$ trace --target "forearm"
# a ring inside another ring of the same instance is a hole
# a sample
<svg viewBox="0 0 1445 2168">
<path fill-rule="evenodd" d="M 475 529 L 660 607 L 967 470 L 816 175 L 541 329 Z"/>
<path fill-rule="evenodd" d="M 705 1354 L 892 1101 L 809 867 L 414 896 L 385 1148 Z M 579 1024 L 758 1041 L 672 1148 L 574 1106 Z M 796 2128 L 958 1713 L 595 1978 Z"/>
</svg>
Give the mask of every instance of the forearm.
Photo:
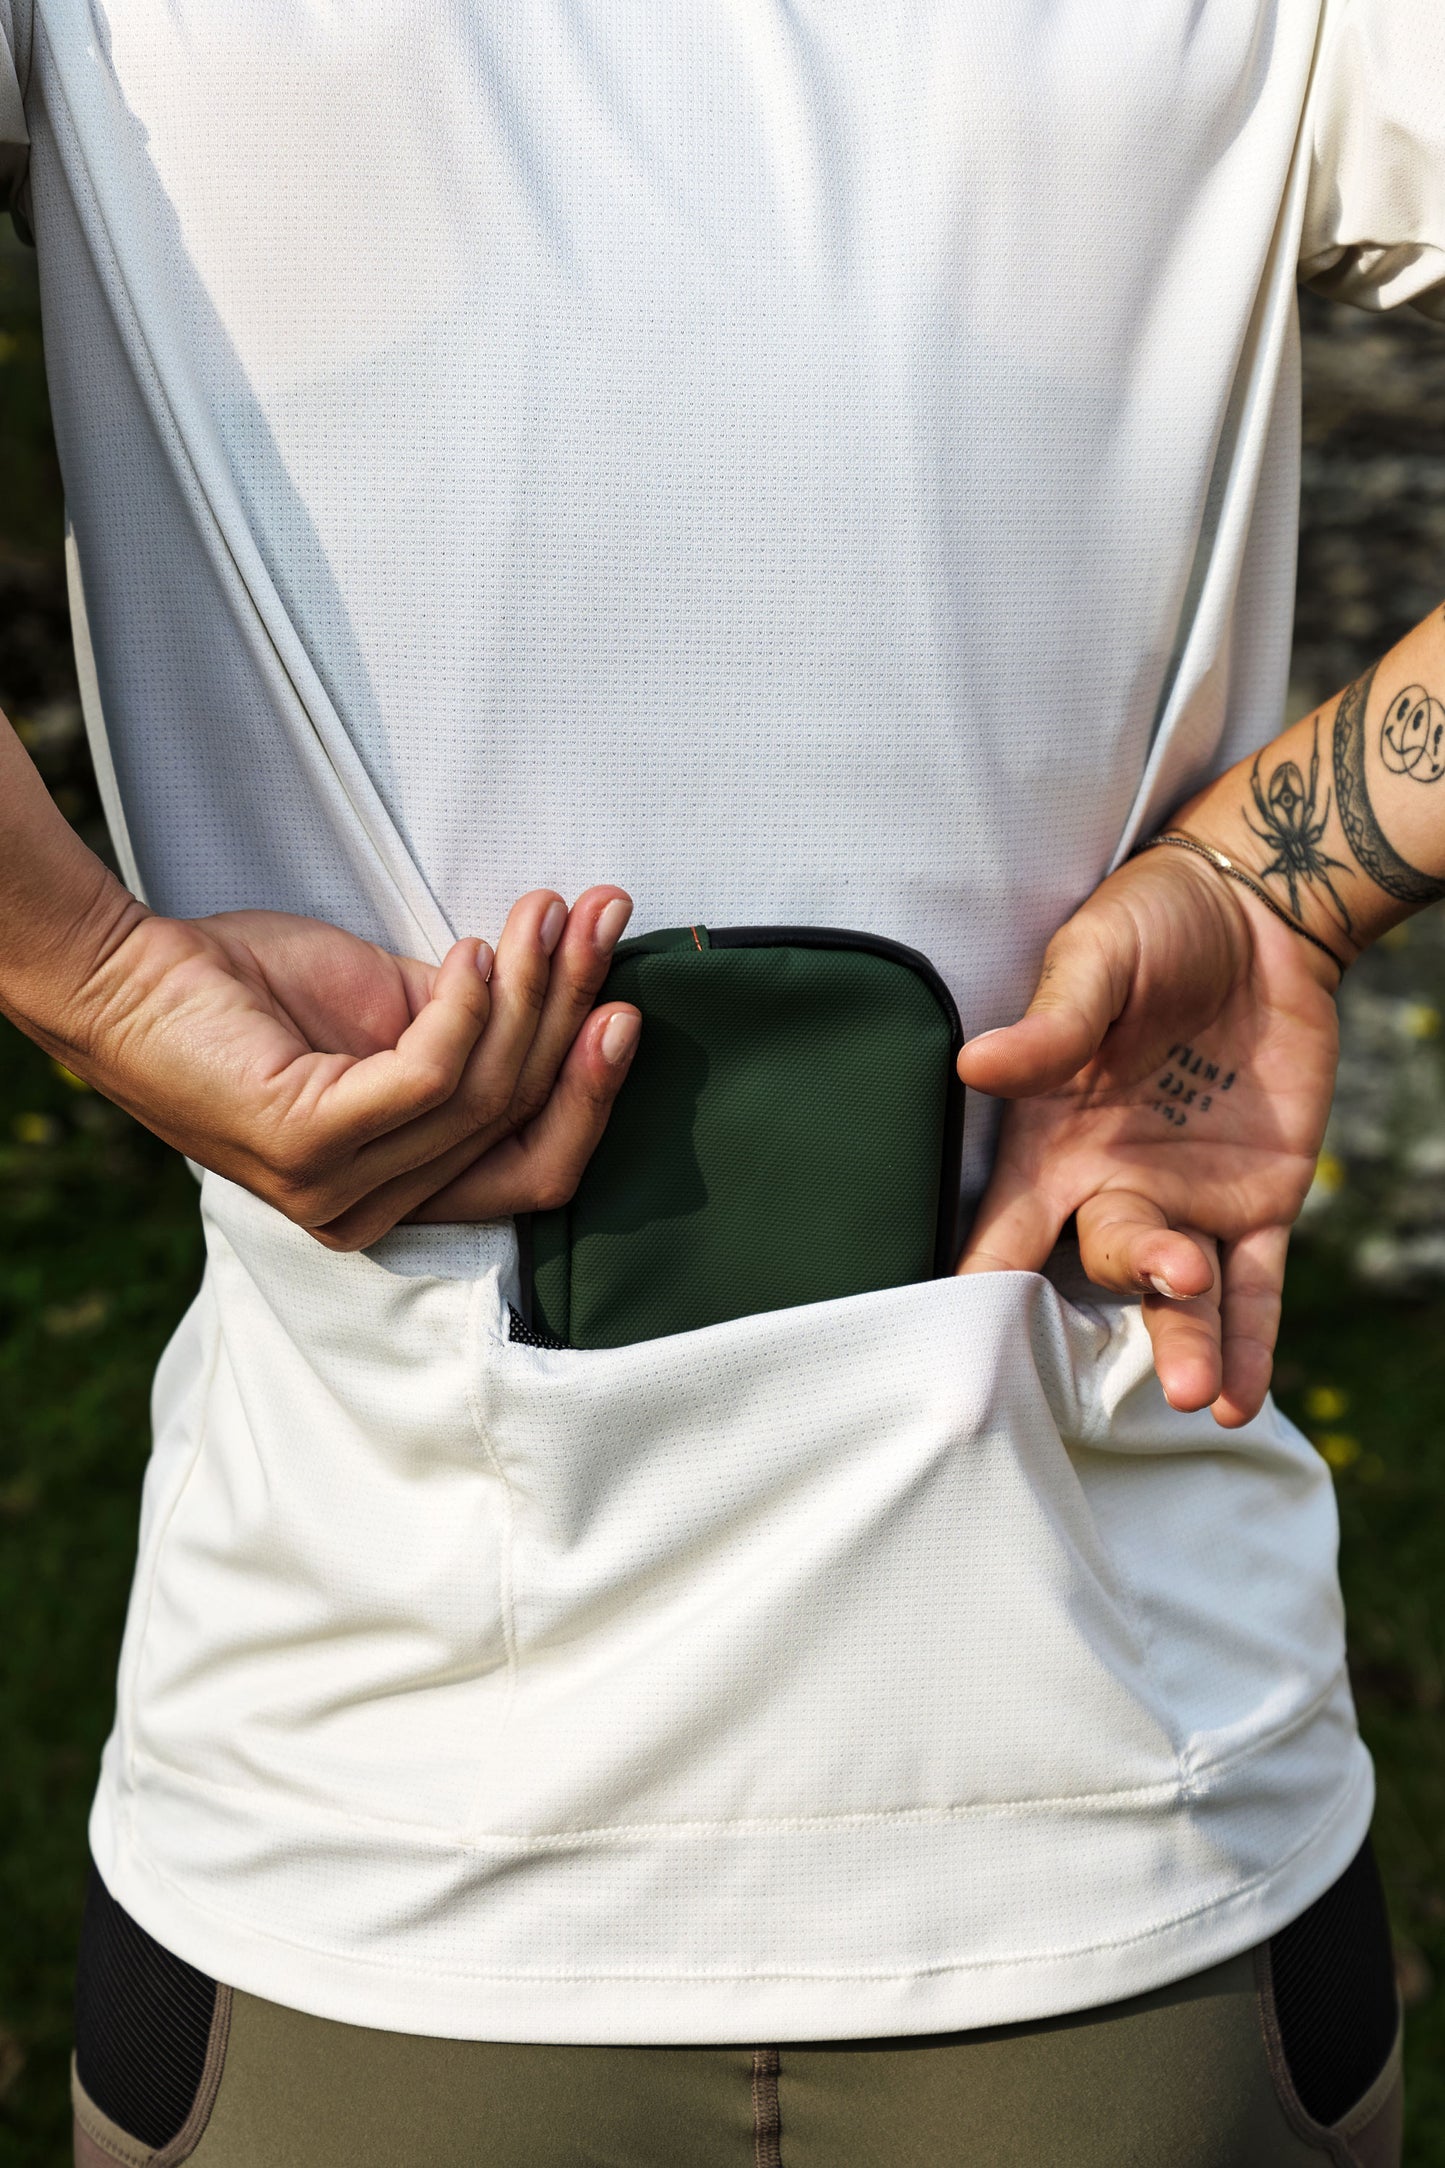
<svg viewBox="0 0 1445 2168">
<path fill-rule="evenodd" d="M 33 1036 L 47 1041 L 80 992 L 144 909 L 82 842 L 55 805 L 35 767 L 10 725 L 0 716 L 0 1009 Z"/>
<path fill-rule="evenodd" d="M 1256 876 L 1278 903 L 1349 961 L 1383 932 L 1445 894 L 1445 610 L 1421 623 L 1356 683 L 1185 803 L 1168 824 L 1216 847 Z"/>
</svg>

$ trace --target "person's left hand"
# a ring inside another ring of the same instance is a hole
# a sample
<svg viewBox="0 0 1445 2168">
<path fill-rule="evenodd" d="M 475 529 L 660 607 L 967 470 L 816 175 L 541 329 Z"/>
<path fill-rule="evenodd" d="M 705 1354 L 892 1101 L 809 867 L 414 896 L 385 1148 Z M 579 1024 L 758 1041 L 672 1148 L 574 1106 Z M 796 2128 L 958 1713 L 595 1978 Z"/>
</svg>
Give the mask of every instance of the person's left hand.
<svg viewBox="0 0 1445 2168">
<path fill-rule="evenodd" d="M 1160 1381 L 1172 1406 L 1190 1411 L 1210 1405 L 1219 1423 L 1237 1427 L 1259 1412 L 1269 1385 L 1289 1232 L 1311 1181 L 1328 1114 L 1339 1045 L 1330 961 L 1231 882 L 1186 852 L 1164 847 L 1129 862 L 1103 883 L 1051 941 L 1032 1003 L 1020 1022 L 973 1039 L 958 1060 L 970 1088 L 1007 1098 L 994 1171 L 960 1261 L 959 1272 L 1040 1268 L 1073 1214 L 1087 1277 L 1109 1290 L 1142 1294 Z"/>
</svg>

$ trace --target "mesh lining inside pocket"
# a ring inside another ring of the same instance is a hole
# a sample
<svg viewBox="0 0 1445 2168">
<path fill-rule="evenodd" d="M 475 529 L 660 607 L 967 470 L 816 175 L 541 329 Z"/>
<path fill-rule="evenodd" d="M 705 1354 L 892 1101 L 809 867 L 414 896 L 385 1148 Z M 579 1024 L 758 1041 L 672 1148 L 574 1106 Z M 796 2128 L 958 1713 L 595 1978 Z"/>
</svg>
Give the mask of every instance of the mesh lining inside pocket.
<svg viewBox="0 0 1445 2168">
<path fill-rule="evenodd" d="M 509 1303 L 508 1308 L 509 1327 L 508 1332 L 509 1340 L 525 1346 L 556 1350 L 564 1349 L 567 1343 L 545 1329 L 529 1325 L 515 1307 Z"/>
</svg>

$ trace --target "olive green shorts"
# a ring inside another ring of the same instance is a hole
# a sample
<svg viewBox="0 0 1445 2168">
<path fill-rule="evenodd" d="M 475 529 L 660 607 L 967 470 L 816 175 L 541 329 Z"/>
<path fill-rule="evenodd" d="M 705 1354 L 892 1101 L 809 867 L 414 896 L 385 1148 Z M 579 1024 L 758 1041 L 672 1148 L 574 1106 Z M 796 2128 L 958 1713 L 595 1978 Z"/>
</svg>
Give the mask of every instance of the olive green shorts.
<svg viewBox="0 0 1445 2168">
<path fill-rule="evenodd" d="M 109 1940 L 81 1969 L 74 2092 L 77 2168 L 398 2168 L 868 2168 L 1320 2168 L 1399 2168 L 1402 2107 L 1398 2013 L 1374 1926 L 1359 1904 L 1367 1851 L 1337 1886 L 1334 1914 L 1312 1908 L 1288 1935 L 1174 1985 L 1091 2012 L 985 2031 L 904 2039 L 728 2047 L 501 2045 L 378 2032 L 308 2016 L 208 1981 L 161 1952 L 169 1973 L 146 1973 L 158 1948 L 93 1884 Z"/>
</svg>

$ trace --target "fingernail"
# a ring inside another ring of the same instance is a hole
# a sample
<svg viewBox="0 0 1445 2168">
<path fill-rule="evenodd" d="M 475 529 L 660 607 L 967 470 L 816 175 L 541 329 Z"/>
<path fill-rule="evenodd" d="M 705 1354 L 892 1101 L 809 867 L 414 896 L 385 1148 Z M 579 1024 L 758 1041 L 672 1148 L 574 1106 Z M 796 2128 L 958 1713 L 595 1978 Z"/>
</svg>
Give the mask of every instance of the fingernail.
<svg viewBox="0 0 1445 2168">
<path fill-rule="evenodd" d="M 494 962 L 494 951 L 489 943 L 482 941 L 479 945 L 476 957 L 476 968 L 484 980 L 490 980 Z"/>
<path fill-rule="evenodd" d="M 1161 1276 L 1151 1276 L 1151 1284 L 1157 1293 L 1169 1299 L 1178 1300 L 1189 1299 L 1182 1291 L 1174 1286 Z"/>
<path fill-rule="evenodd" d="M 633 1014 L 617 1013 L 607 1021 L 601 1036 L 601 1050 L 604 1058 L 610 1065 L 619 1065 L 630 1056 L 634 1049 L 640 1033 L 640 1019 Z"/>
<path fill-rule="evenodd" d="M 609 954 L 619 939 L 630 918 L 633 906 L 630 900 L 625 898 L 614 898 L 607 904 L 599 915 L 596 923 L 595 936 L 597 947 L 605 954 Z"/>
<path fill-rule="evenodd" d="M 554 899 L 544 913 L 539 930 L 541 942 L 545 952 L 550 956 L 556 949 L 566 923 L 567 915 L 566 905 L 559 899 Z"/>
<path fill-rule="evenodd" d="M 967 1043 L 968 1048 L 975 1048 L 991 1037 L 1000 1035 L 1007 1027 L 994 1027 L 983 1032 L 975 1034 Z"/>
</svg>

